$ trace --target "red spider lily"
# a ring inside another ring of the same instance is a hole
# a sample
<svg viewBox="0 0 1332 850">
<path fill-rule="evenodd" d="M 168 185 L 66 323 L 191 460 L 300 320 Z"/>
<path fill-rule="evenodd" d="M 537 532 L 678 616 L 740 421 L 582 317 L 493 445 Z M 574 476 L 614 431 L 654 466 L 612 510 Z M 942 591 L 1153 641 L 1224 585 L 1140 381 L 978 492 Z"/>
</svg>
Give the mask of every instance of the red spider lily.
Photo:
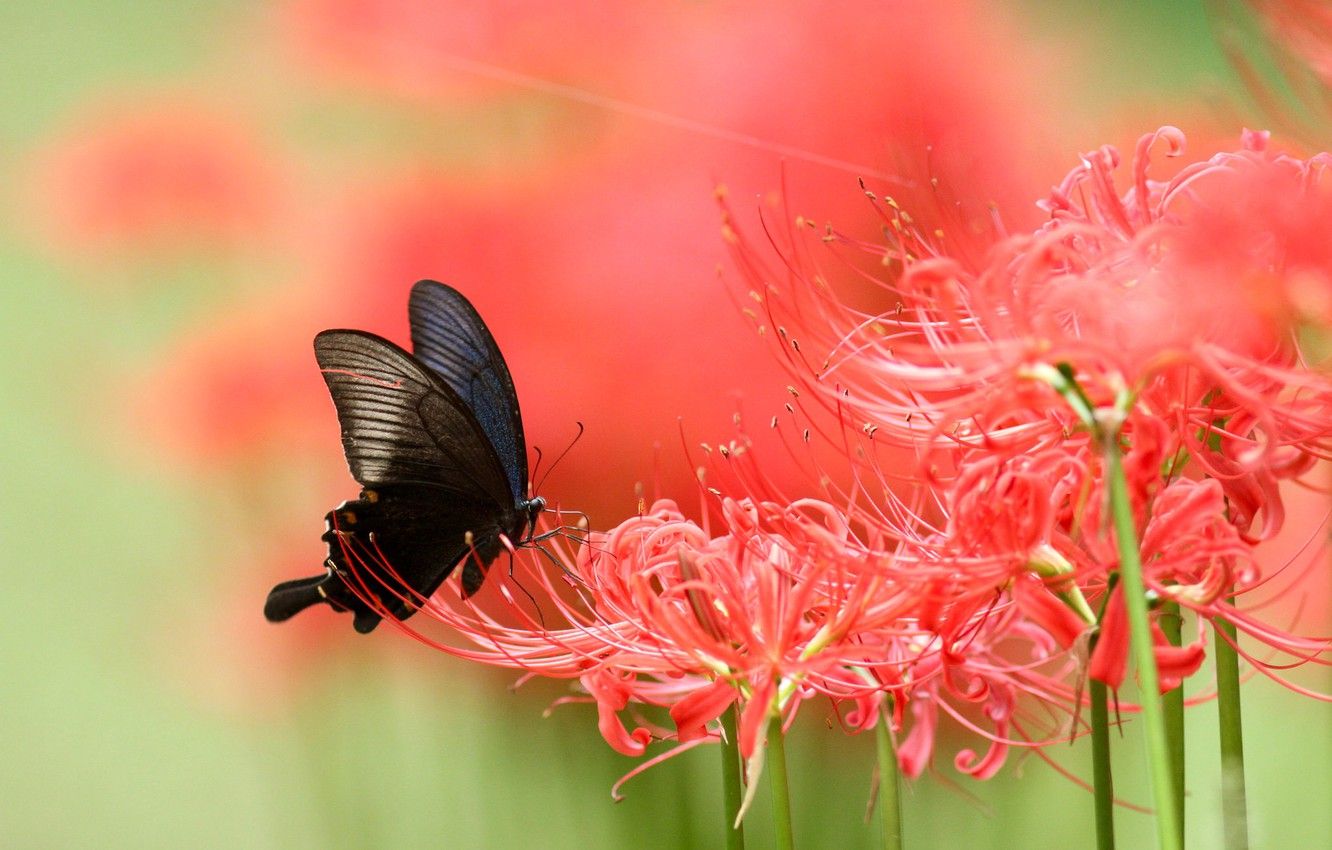
<svg viewBox="0 0 1332 850">
<path fill-rule="evenodd" d="M 1327 452 L 1332 429 L 1332 380 L 1304 367 L 1285 320 L 1332 280 L 1332 253 L 1320 235 L 1332 222 L 1332 193 L 1320 180 L 1325 157 L 1303 161 L 1267 152 L 1264 136 L 1246 133 L 1244 149 L 1185 167 L 1167 183 L 1148 180 L 1149 152 L 1156 141 L 1165 140 L 1173 156 L 1182 153 L 1183 135 L 1167 127 L 1142 139 L 1134 156 L 1131 187 L 1120 196 L 1112 178 L 1119 156 L 1109 146 L 1089 154 L 1043 204 L 1051 220 L 1034 234 L 1001 238 L 996 230 L 982 240 L 986 259 L 978 265 L 946 251 L 949 234 L 926 234 L 913 227 L 908 214 L 880 204 L 892 242 L 872 250 L 889 270 L 877 279 L 889 309 L 862 313 L 840 303 L 804 247 L 789 247 L 786 271 L 774 274 L 738 236 L 737 255 L 767 313 L 761 321 L 800 341 L 800 353 L 785 360 L 800 383 L 892 442 L 1011 452 L 1056 445 L 1081 424 L 1042 376 L 1060 364 L 1070 364 L 1092 406 L 1108 406 L 1120 393 L 1130 393 L 1138 408 L 1162 419 L 1204 472 L 1224 481 L 1229 495 L 1255 515 L 1258 492 L 1272 511 L 1259 535 L 1275 531 L 1274 480 L 1298 475 Z"/>
<path fill-rule="evenodd" d="M 896 581 L 907 583 L 909 573 L 946 565 L 951 580 L 935 596 L 932 606 L 971 604 L 993 596 L 995 587 L 1006 587 L 1020 615 L 1068 649 L 1098 623 L 1085 599 L 1098 597 L 1104 610 L 1087 674 L 1117 688 L 1123 683 L 1128 653 L 1128 635 L 1121 590 L 1103 595 L 1120 561 L 1105 515 L 1106 495 L 1099 460 L 1087 440 L 1070 440 L 1063 446 L 1008 456 L 968 452 L 944 495 L 945 529 L 904 549 L 894 563 Z M 1159 628 L 1153 625 L 1162 691 L 1170 690 L 1198 670 L 1205 656 L 1204 626 L 1226 621 L 1283 662 L 1245 655 L 1271 678 L 1292 658 L 1296 664 L 1324 658 L 1332 649 L 1328 637 L 1302 637 L 1257 615 L 1265 605 L 1249 597 L 1283 575 L 1291 586 L 1304 582 L 1323 546 L 1304 556 L 1310 567 L 1289 569 L 1296 561 L 1288 558 L 1267 569 L 1257 557 L 1253 537 L 1244 533 L 1251 518 L 1218 480 L 1179 478 L 1174 458 L 1179 446 L 1162 421 L 1137 413 L 1126 422 L 1124 434 L 1131 445 L 1124 459 L 1137 524 L 1147 589 L 1155 599 L 1173 601 L 1198 616 L 1198 638 L 1181 648 L 1169 644 Z"/>
<path fill-rule="evenodd" d="M 463 602 L 450 585 L 415 605 L 468 642 L 438 640 L 419 631 L 420 617 L 398 626 L 418 639 L 460 657 L 549 677 L 577 679 L 597 707 L 602 737 L 619 752 L 639 757 L 656 738 L 673 738 L 683 747 L 716 738 L 715 720 L 734 704 L 740 710 L 739 749 L 748 762 L 751 783 L 762 766 L 766 722 L 781 714 L 789 723 L 801 703 L 819 694 L 857 707 L 843 719 L 853 729 L 871 728 L 878 720 L 877 701 L 893 693 L 897 726 L 914 717 L 902 755 L 904 768 L 914 776 L 932 759 L 933 733 L 941 713 L 987 741 L 987 756 L 964 750 L 955 759 L 959 769 L 983 779 L 995 774 L 1011 747 L 1036 748 L 1067 736 L 1076 703 L 1075 689 L 1067 683 L 1078 662 L 1065 643 L 1021 618 L 1027 608 L 992 590 L 988 598 L 922 606 L 917 585 L 897 585 L 892 554 L 864 546 L 840 511 L 824 501 L 802 500 L 790 504 L 722 498 L 716 513 L 721 535 L 688 520 L 668 500 L 606 532 L 589 534 L 573 554 L 566 539 L 546 539 L 544 552 L 518 551 L 508 580 L 497 569 L 477 601 Z M 629 725 L 624 714 L 635 704 L 668 708 L 674 731 L 635 715 Z M 547 558 L 562 566 L 566 582 L 555 580 Z M 1043 713 L 1028 714 L 1032 704 L 1045 706 Z"/>
<path fill-rule="evenodd" d="M 1151 518 L 1145 525 L 1140 542 L 1147 588 L 1156 598 L 1174 601 L 1198 615 L 1199 633 L 1196 641 L 1184 647 L 1171 647 L 1157 628 L 1154 632 L 1163 693 L 1197 670 L 1204 656 L 1202 624 L 1218 621 L 1231 623 L 1268 652 L 1279 653 L 1297 663 L 1321 659 L 1332 650 L 1332 637 L 1299 637 L 1256 616 L 1260 604 L 1240 604 L 1272 581 L 1286 568 L 1264 571 L 1251 542 L 1245 539 L 1230 514 L 1222 486 L 1215 480 L 1173 480 L 1151 503 Z M 1109 601 L 1089 674 L 1116 687 L 1122 682 L 1128 650 L 1128 638 L 1120 591 L 1116 590 Z M 1282 681 L 1274 671 L 1290 666 L 1241 651 L 1257 669 L 1272 678 Z M 1325 555 L 1325 547 L 1316 545 L 1313 556 Z"/>
<path fill-rule="evenodd" d="M 481 649 L 441 647 L 464 657 L 550 676 L 583 678 L 603 706 L 621 710 L 626 686 L 638 702 L 673 706 L 685 740 L 699 736 L 700 728 L 736 699 L 747 706 L 741 733 L 749 756 L 763 721 L 774 711 L 790 710 L 813 689 L 847 699 L 879 686 L 847 671 L 879 662 L 865 635 L 898 625 L 910 600 L 890 587 L 877 555 L 856 543 L 840 514 L 828 504 L 809 500 L 788 505 L 727 499 L 719 507 L 725 534 L 714 536 L 679 513 L 672 502 L 658 501 L 649 513 L 626 520 L 609 533 L 590 535 L 573 558 L 560 551 L 574 594 L 555 586 L 536 553 L 523 552 L 515 559 L 517 584 L 557 611 L 565 626 L 551 629 L 521 607 L 522 597 L 502 582 L 500 592 L 509 603 L 503 617 L 454 601 L 449 590 L 422 601 L 422 611 L 451 626 Z"/>
<path fill-rule="evenodd" d="M 1108 599 L 1104 593 L 1120 563 L 1106 514 L 1106 495 L 1099 458 L 1087 440 L 1069 440 L 1062 446 L 1006 456 L 973 451 L 965 453 L 943 496 L 944 530 L 905 546 L 894 563 L 894 579 L 908 585 L 912 573 L 936 574 L 948 569 L 948 582 L 922 594 L 924 624 L 940 628 L 927 612 L 952 606 L 974 606 L 1004 586 L 1021 616 L 1050 635 L 1061 647 L 1072 647 L 1098 623 L 1085 599 L 1098 599 L 1104 610 L 1088 674 L 1117 688 L 1123 683 L 1128 651 L 1127 623 L 1118 587 Z M 1251 517 L 1220 480 L 1179 478 L 1176 459 L 1179 443 L 1161 420 L 1134 413 L 1123 428 L 1130 445 L 1124 458 L 1148 592 L 1156 599 L 1172 601 L 1197 615 L 1198 637 L 1183 647 L 1170 646 L 1160 629 L 1153 625 L 1162 691 L 1172 689 L 1198 670 L 1204 657 L 1204 626 L 1227 622 L 1282 661 L 1245 655 L 1272 679 L 1285 664 L 1324 659 L 1332 649 L 1328 637 L 1302 637 L 1258 614 L 1269 603 L 1250 598 L 1277 580 L 1292 588 L 1307 583 L 1324 547 L 1267 566 L 1258 558 L 1254 538 L 1246 533 Z M 1280 499 L 1263 496 L 1262 509 L 1277 515 L 1266 524 L 1280 526 Z"/>
<path fill-rule="evenodd" d="M 1139 141 L 1126 192 L 1114 185 L 1118 154 L 1109 147 L 1090 153 L 1042 205 L 1050 220 L 1031 235 L 1004 235 L 1000 227 L 960 230 L 977 240 L 960 250 L 951 231 L 924 231 L 891 201 L 875 201 L 890 240 L 886 247 L 853 242 L 828 231 L 824 241 L 867 251 L 880 267 L 840 266 L 879 283 L 888 307 L 864 313 L 844 305 L 829 283 L 833 275 L 796 236 L 772 233 L 786 263 L 779 271 L 768 268 L 741 234 L 729 232 L 760 311 L 754 317 L 774 338 L 801 389 L 826 403 L 846 430 L 863 431 L 848 454 L 861 480 L 885 481 L 866 443 L 880 440 L 916 449 L 932 490 L 915 510 L 859 492 L 852 514 L 903 545 L 891 568 L 895 582 L 922 586 L 921 625 L 941 633 L 950 617 L 969 624 L 978 605 L 1004 589 L 1024 619 L 1064 646 L 1073 646 L 1095 620 L 1083 597 L 1099 598 L 1105 612 L 1090 674 L 1117 687 L 1122 682 L 1127 646 L 1120 592 L 1104 597 L 1119 563 L 1108 516 L 1104 460 L 1085 423 L 1112 410 L 1137 527 L 1149 592 L 1197 613 L 1201 627 L 1218 617 L 1298 663 L 1326 655 L 1328 641 L 1301 637 L 1261 621 L 1236 601 L 1283 571 L 1259 568 L 1252 546 L 1278 532 L 1285 516 L 1278 481 L 1303 475 L 1327 452 L 1332 432 L 1332 380 L 1305 365 L 1291 329 L 1332 279 L 1332 255 L 1322 234 L 1332 227 L 1332 195 L 1321 179 L 1326 157 L 1301 160 L 1268 152 L 1265 135 L 1246 133 L 1243 149 L 1186 166 L 1167 182 L 1148 179 L 1149 153 L 1160 140 L 1179 156 L 1183 135 L 1168 127 Z M 1204 658 L 1200 640 L 1178 648 L 1157 639 L 1163 687 L 1176 687 Z M 1078 401 L 1066 402 L 1068 382 L 1076 382 Z"/>
<path fill-rule="evenodd" d="M 912 601 L 897 621 L 877 632 L 867 631 L 861 641 L 876 647 L 877 657 L 856 669 L 882 683 L 880 694 L 853 690 L 840 695 L 857 703 L 845 723 L 856 731 L 874 726 L 881 700 L 892 696 L 894 730 L 911 729 L 898 752 L 904 772 L 914 777 L 932 760 L 936 732 L 941 715 L 986 743 L 987 754 L 981 758 L 971 749 L 960 750 L 953 762 L 958 770 L 983 780 L 994 776 L 1012 748 L 1040 753 L 1045 745 L 1077 733 L 1077 680 L 1083 638 L 1093 617 L 1075 582 L 1074 567 L 1050 541 L 1069 547 L 1057 524 L 1078 502 L 1073 493 L 1085 482 L 1075 464 L 1060 464 L 1052 451 L 1053 469 L 1044 469 L 1064 497 L 1053 496 L 1020 456 L 1013 459 L 1022 472 L 1010 478 L 993 466 L 975 476 L 957 481 L 956 492 L 976 495 L 971 516 L 955 524 L 944 503 L 944 527 L 939 531 L 889 491 L 884 492 L 887 508 L 881 513 L 867 512 L 863 481 L 841 495 L 851 501 L 843 511 L 858 528 L 857 538 L 870 552 L 893 553 L 881 562 L 886 587 Z M 743 445 L 719 452 L 741 487 L 756 493 L 771 488 L 754 457 Z M 1006 513 L 979 508 L 987 490 L 998 503 L 1026 485 L 1032 498 Z M 1030 523 L 1016 518 L 1027 507 L 1034 510 Z M 837 699 L 837 690 L 819 689 Z M 1043 497 L 1053 506 L 1041 511 Z"/>
<path fill-rule="evenodd" d="M 901 684 L 899 703 L 912 718 L 897 754 L 904 774 L 916 778 L 932 760 L 941 716 L 987 743 L 984 756 L 969 748 L 959 749 L 952 762 L 958 770 L 979 779 L 990 779 L 1001 769 L 1009 753 L 1016 749 L 1040 753 L 1041 748 L 1079 733 L 1074 724 L 1078 697 L 1072 684 L 1079 668 L 1078 656 L 1066 652 L 1045 630 L 1026 620 L 1022 608 L 997 600 L 995 605 L 949 639 L 941 638 L 943 650 L 923 654 L 908 669 L 908 679 Z"/>
</svg>

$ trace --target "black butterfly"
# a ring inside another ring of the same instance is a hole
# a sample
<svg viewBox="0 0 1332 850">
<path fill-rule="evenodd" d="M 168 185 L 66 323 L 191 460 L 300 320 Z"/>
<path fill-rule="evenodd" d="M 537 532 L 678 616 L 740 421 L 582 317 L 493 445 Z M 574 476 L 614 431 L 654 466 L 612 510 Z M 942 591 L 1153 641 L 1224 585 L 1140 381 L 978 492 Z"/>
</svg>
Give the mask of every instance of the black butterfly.
<svg viewBox="0 0 1332 850">
<path fill-rule="evenodd" d="M 265 617 L 279 622 L 320 601 L 337 611 L 352 610 L 357 632 L 371 632 L 385 614 L 404 620 L 462 563 L 461 590 L 465 598 L 480 590 L 488 567 L 502 552 L 501 534 L 520 545 L 545 506 L 543 498 L 527 499 L 528 468 L 522 423 L 512 379 L 495 341 L 473 306 L 456 289 L 424 279 L 413 286 L 408 308 L 415 356 L 379 336 L 358 330 L 327 330 L 315 336 L 314 351 L 338 413 L 345 456 L 352 474 L 363 488 L 359 499 L 345 502 L 326 515 L 327 574 L 278 584 L 267 597 Z"/>
</svg>

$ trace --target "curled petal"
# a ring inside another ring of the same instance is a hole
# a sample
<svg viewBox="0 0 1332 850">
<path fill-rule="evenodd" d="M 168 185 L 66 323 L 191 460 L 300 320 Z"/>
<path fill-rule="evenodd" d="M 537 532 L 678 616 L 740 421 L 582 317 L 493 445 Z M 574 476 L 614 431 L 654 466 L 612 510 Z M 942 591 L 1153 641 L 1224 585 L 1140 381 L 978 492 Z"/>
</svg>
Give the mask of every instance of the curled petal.
<svg viewBox="0 0 1332 850">
<path fill-rule="evenodd" d="M 880 721 L 880 704 L 885 697 L 881 692 L 859 694 L 855 698 L 855 707 L 846 713 L 845 720 L 846 726 L 854 730 L 862 731 L 874 728 L 875 724 Z"/>
<path fill-rule="evenodd" d="M 732 684 L 724 680 L 719 679 L 703 689 L 698 690 L 681 699 L 670 708 L 670 714 L 677 727 L 679 741 L 686 742 L 707 736 L 706 724 L 718 718 L 738 697 L 738 693 Z"/>
<path fill-rule="evenodd" d="M 994 724 L 994 736 L 984 757 L 977 759 L 974 751 L 969 749 L 960 750 L 953 762 L 958 770 L 980 780 L 988 779 L 995 775 L 1005 762 L 1009 747 L 1006 739 L 1014 707 L 1013 694 L 1007 689 L 995 690 L 995 697 L 986 704 L 985 714 Z"/>
<path fill-rule="evenodd" d="M 1160 692 L 1163 694 L 1180 686 L 1185 678 L 1197 672 L 1205 658 L 1205 647 L 1201 638 L 1193 643 L 1178 647 L 1171 645 L 1159 627 L 1153 624 L 1154 652 L 1158 669 Z"/>
<path fill-rule="evenodd" d="M 618 752 L 630 756 L 642 756 L 651 738 L 651 732 L 642 726 L 629 733 L 617 713 L 627 707 L 631 691 L 623 681 L 607 671 L 599 671 L 582 676 L 580 681 L 596 701 L 598 713 L 598 727 L 607 743 Z"/>
<path fill-rule="evenodd" d="M 938 719 L 938 710 L 933 700 L 926 695 L 913 700 L 910 707 L 913 720 L 912 728 L 905 740 L 900 743 L 897 751 L 899 764 L 904 775 L 912 779 L 919 777 L 930 760 L 933 752 L 935 735 Z"/>
</svg>

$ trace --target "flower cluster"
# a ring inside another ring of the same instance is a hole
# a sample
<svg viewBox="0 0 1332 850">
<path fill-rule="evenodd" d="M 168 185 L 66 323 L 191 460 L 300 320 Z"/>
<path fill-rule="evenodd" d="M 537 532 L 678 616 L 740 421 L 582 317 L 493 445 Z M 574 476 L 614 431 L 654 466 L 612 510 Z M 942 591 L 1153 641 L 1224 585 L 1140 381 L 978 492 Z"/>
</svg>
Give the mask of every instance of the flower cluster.
<svg viewBox="0 0 1332 850">
<path fill-rule="evenodd" d="M 600 732 L 615 750 L 640 757 L 654 739 L 674 739 L 681 745 L 667 755 L 717 737 L 720 714 L 734 707 L 739 717 L 738 745 L 753 777 L 761 768 L 769 722 L 790 722 L 801 704 L 820 697 L 850 708 L 837 716 L 847 729 L 871 729 L 887 712 L 899 729 L 909 714 L 912 731 L 901 746 L 904 770 L 915 777 L 929 764 L 941 713 L 985 739 L 985 755 L 964 748 L 955 756 L 958 769 L 985 778 L 999 770 L 1010 747 L 1037 746 L 1068 734 L 1077 698 L 1066 681 L 1074 666 L 1061 643 L 1016 617 L 1016 608 L 995 592 L 964 607 L 952 598 L 925 613 L 919 579 L 901 580 L 893 552 L 865 542 L 851 525 L 846 511 L 816 498 L 779 502 L 715 496 L 709 524 L 701 525 L 685 517 L 672 501 L 662 500 L 608 532 L 590 534 L 575 545 L 555 537 L 542 543 L 543 551 L 519 550 L 507 578 L 495 569 L 479 604 L 461 599 L 449 585 L 422 603 L 421 613 L 448 626 L 454 640 L 438 640 L 419 630 L 422 618 L 396 624 L 416 638 L 457 656 L 543 676 L 576 679 L 598 708 Z M 1022 720 L 1018 697 L 1032 693 L 1047 706 L 1045 717 Z M 631 705 L 668 709 L 669 727 L 634 712 L 625 720 Z M 552 580 L 550 558 L 565 570 Z"/>
<path fill-rule="evenodd" d="M 864 273 L 863 255 L 891 273 L 872 277 L 890 309 L 870 314 L 846 307 L 827 285 L 828 274 L 785 245 L 790 262 L 773 272 L 742 237 L 728 230 L 756 300 L 761 331 L 773 326 L 797 387 L 875 443 L 907 447 L 925 459 L 939 531 L 924 535 L 895 521 L 890 534 L 915 541 L 912 558 L 955 566 L 957 596 L 982 595 L 1007 582 L 1019 609 L 1066 645 L 1082 634 L 1098 635 L 1089 674 L 1117 688 L 1124 681 L 1127 646 L 1116 539 L 1108 513 L 1107 441 L 1121 455 L 1148 594 L 1157 617 L 1170 602 L 1198 615 L 1198 639 L 1181 648 L 1156 635 L 1163 690 L 1200 669 L 1205 624 L 1229 623 L 1264 646 L 1301 662 L 1326 656 L 1328 640 L 1299 637 L 1255 614 L 1262 604 L 1241 605 L 1253 592 L 1294 588 L 1318 560 L 1308 556 L 1293 569 L 1264 569 L 1254 547 L 1283 528 L 1283 481 L 1305 477 L 1328 452 L 1332 430 L 1332 377 L 1309 367 L 1297 341 L 1300 327 L 1324 323 L 1332 283 L 1332 255 L 1322 235 L 1332 222 L 1332 187 L 1325 181 L 1326 154 L 1305 160 L 1269 151 L 1266 134 L 1245 132 L 1240 149 L 1184 166 L 1168 181 L 1149 178 L 1150 153 L 1162 143 L 1171 157 L 1183 154 L 1184 135 L 1169 126 L 1139 140 L 1126 190 L 1115 185 L 1119 154 L 1110 146 L 1088 153 L 1041 205 L 1049 220 L 1032 234 L 1009 235 L 990 227 L 966 252 L 945 250 L 951 233 L 922 231 L 890 199 L 876 200 L 890 243 L 875 247 L 827 233 L 848 267 Z M 1268 675 L 1283 666 L 1245 655 Z"/>
<path fill-rule="evenodd" d="M 541 551 L 522 550 L 477 604 L 443 588 L 421 610 L 452 629 L 449 641 L 409 632 L 456 655 L 537 675 L 576 679 L 598 709 L 602 734 L 616 751 L 640 757 L 654 739 L 674 739 L 682 749 L 719 736 L 723 711 L 737 711 L 739 748 L 752 775 L 761 769 L 768 724 L 789 723 L 802 704 L 824 697 L 851 731 L 891 724 L 903 773 L 916 777 L 933 761 L 941 718 L 985 742 L 956 752 L 954 767 L 981 779 L 995 775 L 1015 746 L 1049 759 L 1044 744 L 1080 735 L 1087 676 L 1118 690 L 1128 677 L 1130 593 L 1147 597 L 1159 688 L 1171 691 L 1202 668 L 1208 629 L 1228 623 L 1263 649 L 1242 655 L 1276 678 L 1275 652 L 1299 662 L 1324 658 L 1329 642 L 1296 635 L 1264 617 L 1252 594 L 1297 586 L 1314 559 L 1286 571 L 1266 569 L 1254 548 L 1283 526 L 1282 482 L 1308 474 L 1332 441 L 1332 379 L 1306 366 L 1294 332 L 1332 281 L 1332 258 L 1318 236 L 1332 220 L 1321 160 L 1270 154 L 1263 135 L 1247 133 L 1241 150 L 1181 168 L 1168 182 L 1148 178 L 1150 153 L 1160 143 L 1180 155 L 1183 135 L 1168 127 L 1139 142 L 1127 191 L 1114 184 L 1119 155 L 1109 146 L 1090 153 L 1042 204 L 1047 222 L 1028 234 L 968 226 L 961 246 L 944 230 L 923 231 L 891 200 L 874 199 L 891 241 L 878 247 L 826 233 L 822 238 L 852 270 L 868 255 L 883 310 L 858 313 L 840 301 L 805 245 L 784 245 L 778 273 L 734 228 L 725 230 L 754 297 L 760 330 L 774 341 L 793 379 L 791 415 L 805 420 L 792 456 L 812 473 L 818 498 L 784 496 L 746 438 L 709 452 L 711 459 L 702 524 L 662 500 L 606 533 L 544 540 Z M 1125 543 L 1142 559 L 1142 591 L 1120 580 Z M 1180 610 L 1193 614 L 1190 639 L 1171 638 L 1159 621 Z M 1110 508 L 1117 481 L 1126 492 L 1122 517 Z"/>
</svg>

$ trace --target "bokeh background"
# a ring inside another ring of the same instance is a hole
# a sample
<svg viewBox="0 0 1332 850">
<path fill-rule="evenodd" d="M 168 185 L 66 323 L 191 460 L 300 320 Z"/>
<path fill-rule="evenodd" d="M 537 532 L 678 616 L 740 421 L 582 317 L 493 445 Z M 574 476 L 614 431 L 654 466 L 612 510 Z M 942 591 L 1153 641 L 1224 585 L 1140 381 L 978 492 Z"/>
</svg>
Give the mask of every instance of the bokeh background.
<svg viewBox="0 0 1332 850">
<path fill-rule="evenodd" d="M 1032 220 L 1035 200 L 1089 148 L 1175 123 L 1205 152 L 1277 119 L 1244 90 L 1194 2 L 638 2 L 307 0 L 152 4 L 16 0 L 0 8 L 6 71 L 0 78 L 0 275 L 3 572 L 0 845 L 8 847 L 711 847 L 719 840 L 715 751 L 701 747 L 631 780 L 617 806 L 609 787 L 635 765 L 603 744 L 590 705 L 549 706 L 569 690 L 467 665 L 381 630 L 367 639 L 323 609 L 276 628 L 259 614 L 270 584 L 319 570 L 323 512 L 356 492 L 339 455 L 336 423 L 308 347 L 318 329 L 350 325 L 404 338 L 406 288 L 422 276 L 447 280 L 471 296 L 501 343 L 520 389 L 529 441 L 557 455 L 584 422 L 587 431 L 541 488 L 605 526 L 636 510 L 636 485 L 689 501 L 693 485 L 681 444 L 727 438 L 737 411 L 766 422 L 786 384 L 735 304 L 713 193 L 719 184 L 752 226 L 783 190 L 791 208 L 853 229 L 868 218 L 857 174 L 927 208 L 936 190 L 996 205 L 1011 224 Z M 1090 846 L 1090 795 L 1037 760 L 1014 759 L 998 780 L 977 784 L 942 764 L 908 791 L 905 828 L 911 847 L 1062 848 Z M 1254 846 L 1332 848 L 1332 717 L 1326 707 L 1256 680 L 1245 690 Z M 806 847 L 867 847 L 872 742 L 843 735 L 830 709 L 808 706 L 791 741 L 797 839 Z M 1188 830 L 1198 848 L 1218 843 L 1213 710 L 1204 704 L 1190 716 Z M 1133 729 L 1118 749 L 1117 786 L 1132 802 L 1146 802 Z M 1122 847 L 1148 843 L 1150 819 L 1120 811 Z M 1081 744 L 1052 752 L 1069 771 L 1087 776 L 1089 755 Z M 766 802 L 748 820 L 751 846 L 768 847 Z M 1329 691 L 1332 678 L 1313 672 L 1301 681 Z"/>
</svg>

